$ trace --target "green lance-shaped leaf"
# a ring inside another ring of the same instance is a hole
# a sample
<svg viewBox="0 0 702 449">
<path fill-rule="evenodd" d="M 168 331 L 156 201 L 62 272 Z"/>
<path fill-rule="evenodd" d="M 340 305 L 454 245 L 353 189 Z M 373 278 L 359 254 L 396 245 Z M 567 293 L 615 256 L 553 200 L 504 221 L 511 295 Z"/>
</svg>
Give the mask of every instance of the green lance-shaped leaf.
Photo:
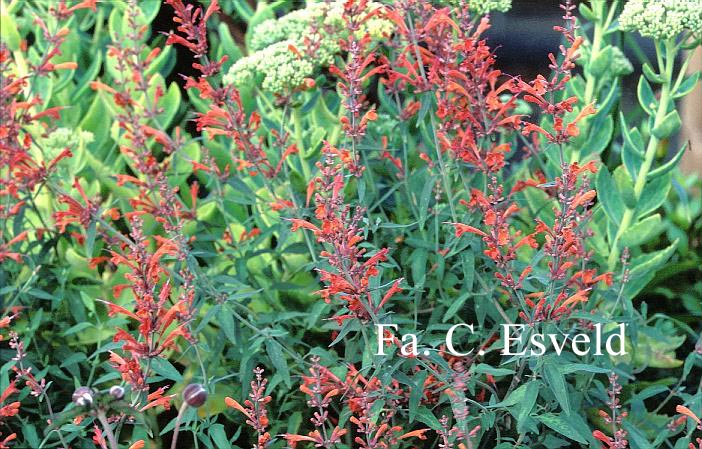
<svg viewBox="0 0 702 449">
<path fill-rule="evenodd" d="M 652 131 L 653 135 L 657 138 L 662 140 L 667 138 L 671 136 L 677 132 L 680 128 L 682 123 L 679 114 L 677 110 L 673 110 L 664 116 L 661 122 L 654 127 Z"/>
</svg>

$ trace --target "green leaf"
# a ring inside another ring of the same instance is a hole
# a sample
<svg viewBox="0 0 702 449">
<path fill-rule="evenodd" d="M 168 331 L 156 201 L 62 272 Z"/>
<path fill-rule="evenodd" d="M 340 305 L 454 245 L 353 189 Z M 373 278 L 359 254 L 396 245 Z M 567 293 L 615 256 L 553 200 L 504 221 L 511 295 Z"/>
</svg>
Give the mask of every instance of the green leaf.
<svg viewBox="0 0 702 449">
<path fill-rule="evenodd" d="M 702 72 L 698 71 L 694 71 L 691 75 L 687 76 L 681 84 L 673 95 L 674 99 L 682 98 L 692 92 L 695 88 L 698 82 L 702 76 Z"/>
<path fill-rule="evenodd" d="M 52 98 L 54 86 L 54 78 L 50 77 L 34 77 L 33 80 L 32 87 L 35 92 L 38 96 L 42 100 L 44 105 L 48 105 Z"/>
<path fill-rule="evenodd" d="M 11 51 L 15 51 L 19 49 L 21 40 L 21 37 L 18 31 L 17 25 L 13 18 L 6 14 L 0 14 L 0 41 L 6 44 Z"/>
<path fill-rule="evenodd" d="M 300 112 L 305 115 L 311 112 L 315 107 L 317 102 L 321 96 L 321 91 L 318 90 L 313 92 L 305 102 L 300 109 Z"/>
<path fill-rule="evenodd" d="M 251 7 L 246 0 L 232 0 L 232 3 L 237 13 L 244 21 L 248 23 L 251 19 L 254 13 L 253 9 Z"/>
<path fill-rule="evenodd" d="M 415 287 L 422 288 L 424 284 L 426 277 L 426 266 L 428 255 L 428 251 L 424 248 L 419 248 L 412 251 L 411 261 L 412 259 L 411 268 L 412 280 Z"/>
<path fill-rule="evenodd" d="M 604 210 L 611 222 L 616 223 L 620 223 L 625 209 L 624 203 L 607 168 L 603 165 L 598 172 L 595 185 L 598 199 L 602 203 Z"/>
<path fill-rule="evenodd" d="M 623 113 L 620 113 L 620 124 L 624 140 L 621 151 L 622 153 L 622 161 L 628 172 L 633 180 L 637 179 L 640 168 L 644 160 L 645 150 L 645 144 L 642 136 L 639 130 L 635 127 L 629 129 L 624 116 Z"/>
<path fill-rule="evenodd" d="M 175 83 L 171 83 L 165 95 L 159 100 L 159 105 L 164 111 L 158 115 L 158 122 L 164 129 L 168 128 L 179 109 L 181 101 L 181 95 L 179 87 Z"/>
<path fill-rule="evenodd" d="M 612 61 L 613 57 L 612 46 L 607 45 L 604 49 L 598 52 L 594 58 L 590 60 L 589 65 L 589 70 L 591 74 L 597 77 L 603 74 L 607 71 L 611 69 Z"/>
<path fill-rule="evenodd" d="M 570 406 L 569 395 L 564 375 L 560 371 L 558 363 L 552 358 L 548 358 L 543 365 L 543 375 L 546 384 L 552 391 L 562 409 L 566 414 L 570 414 L 571 407 Z"/>
<path fill-rule="evenodd" d="M 559 364 L 559 368 L 560 372 L 564 375 L 582 371 L 593 373 L 610 373 L 612 369 L 602 368 L 592 365 L 580 363 L 567 363 L 563 364 Z M 591 316 L 589 312 L 587 316 Z"/>
<path fill-rule="evenodd" d="M 589 132 L 588 137 L 583 147 L 585 149 L 587 154 L 600 154 L 609 144 L 611 140 L 614 128 L 614 119 L 608 115 L 602 119 L 598 119 L 592 123 L 591 131 Z"/>
<path fill-rule="evenodd" d="M 510 407 L 522 402 L 526 396 L 528 384 L 523 384 L 517 388 L 510 393 L 507 398 L 500 402 L 496 404 L 490 406 L 490 408 L 501 408 Z"/>
<path fill-rule="evenodd" d="M 414 383 L 413 387 L 410 392 L 409 402 L 408 406 L 409 410 L 409 417 L 410 421 L 414 421 L 421 400 L 424 394 L 424 383 L 427 376 L 429 372 L 422 370 L 415 375 L 413 379 Z"/>
<path fill-rule="evenodd" d="M 642 107 L 647 114 L 651 116 L 655 115 L 656 108 L 657 102 L 655 95 L 650 85 L 645 77 L 641 76 L 638 83 L 637 92 L 639 102 Z"/>
<path fill-rule="evenodd" d="M 80 332 L 88 328 L 91 328 L 95 326 L 91 323 L 87 322 L 81 322 L 71 327 L 65 331 L 64 331 L 62 335 L 67 336 L 75 334 Z"/>
<path fill-rule="evenodd" d="M 90 66 L 77 83 L 71 95 L 71 102 L 79 102 L 87 92 L 89 92 L 91 82 L 96 79 L 102 66 L 103 56 L 103 52 L 99 51 L 95 53 Z"/>
<path fill-rule="evenodd" d="M 267 339 L 265 343 L 267 353 L 273 365 L 278 373 L 282 376 L 283 380 L 288 387 L 292 385 L 287 361 L 282 351 L 281 346 L 278 342 L 272 339 Z"/>
<path fill-rule="evenodd" d="M 22 432 L 23 436 L 31 448 L 32 447 L 40 447 L 41 443 L 40 444 L 40 439 L 36 430 L 36 426 L 33 424 L 27 423 L 22 425 Z"/>
<path fill-rule="evenodd" d="M 660 84 L 664 82 L 664 78 L 653 70 L 649 63 L 645 63 L 644 65 L 643 63 L 642 70 L 644 75 L 649 81 Z"/>
<path fill-rule="evenodd" d="M 653 449 L 653 447 L 641 431 L 637 427 L 632 425 L 626 420 L 623 423 L 623 427 L 628 433 L 628 434 L 632 449 Z"/>
<path fill-rule="evenodd" d="M 167 72 L 170 66 L 169 61 L 174 57 L 174 53 L 173 46 L 166 46 L 159 54 L 149 65 L 145 72 L 146 76 L 151 76 L 159 72 L 162 77 L 166 77 L 168 74 Z"/>
<path fill-rule="evenodd" d="M 468 291 L 462 294 L 457 298 L 452 301 L 450 306 L 447 309 L 443 317 L 442 322 L 447 322 L 450 318 L 454 317 L 461 308 L 465 302 L 470 296 L 471 292 Z"/>
<path fill-rule="evenodd" d="M 150 24 L 155 18 L 158 14 L 159 10 L 161 6 L 161 1 L 157 0 L 143 0 L 138 4 L 139 8 L 144 16 L 145 21 L 146 24 Z"/>
<path fill-rule="evenodd" d="M 634 182 L 624 166 L 618 166 L 613 173 L 613 178 L 616 188 L 626 207 L 633 209 L 636 207 L 637 202 L 634 190 Z"/>
<path fill-rule="evenodd" d="M 176 382 L 181 382 L 183 378 L 179 371 L 166 359 L 158 357 L 151 358 L 151 366 L 155 373 L 167 379 L 172 380 Z"/>
<path fill-rule="evenodd" d="M 108 24 L 107 29 L 109 30 L 110 36 L 113 42 L 120 42 L 120 35 L 122 28 L 120 24 L 122 20 L 122 16 L 126 3 L 117 2 L 112 10 L 108 19 Z"/>
<path fill-rule="evenodd" d="M 650 172 L 647 176 L 647 180 L 652 180 L 660 176 L 664 175 L 668 173 L 678 166 L 679 163 L 687 148 L 688 143 L 685 143 L 675 156 L 663 165 Z"/>
<path fill-rule="evenodd" d="M 474 367 L 474 373 L 479 374 L 486 374 L 494 376 L 507 376 L 515 374 L 514 370 L 503 368 L 496 368 L 484 363 L 481 363 Z"/>
<path fill-rule="evenodd" d="M 669 259 L 674 252 L 678 242 L 677 238 L 671 245 L 664 249 L 651 253 L 643 255 L 633 259 L 631 263 L 632 268 L 629 273 L 629 282 L 625 285 L 623 293 L 625 297 L 633 298 L 652 280 L 655 275 L 656 270 Z"/>
<path fill-rule="evenodd" d="M 425 407 L 421 405 L 416 412 L 416 416 L 417 420 L 425 424 L 431 428 L 435 430 L 441 429 L 442 427 L 440 423 L 433 413 Z"/>
<path fill-rule="evenodd" d="M 594 21 L 596 20 L 596 16 L 592 10 L 592 9 L 588 7 L 585 3 L 580 3 L 579 6 L 579 12 L 581 16 L 585 19 L 589 21 Z"/>
<path fill-rule="evenodd" d="M 88 146 L 92 148 L 91 153 L 98 159 L 104 159 L 105 155 L 103 151 L 100 151 L 102 147 L 109 137 L 109 132 L 111 123 L 109 114 L 100 94 L 96 94 L 92 103 L 79 125 L 80 129 L 92 132 L 94 136 L 94 141 Z"/>
<path fill-rule="evenodd" d="M 680 128 L 682 124 L 678 111 L 674 109 L 665 116 L 662 121 L 653 128 L 652 133 L 655 137 L 662 140 L 671 136 L 677 132 Z"/>
<path fill-rule="evenodd" d="M 677 240 L 665 249 L 660 250 L 640 256 L 633 259 L 631 264 L 632 268 L 630 271 L 630 277 L 633 278 L 640 274 L 648 272 L 654 271 L 665 263 L 674 252 L 677 244 Z"/>
<path fill-rule="evenodd" d="M 518 421 L 517 431 L 521 433 L 526 432 L 524 427 L 536 403 L 538 396 L 541 383 L 535 380 L 531 380 L 527 385 L 524 398 L 519 408 L 519 412 L 517 416 L 517 423 Z"/>
<path fill-rule="evenodd" d="M 661 217 L 658 213 L 654 215 L 650 216 L 628 228 L 622 235 L 619 242 L 622 248 L 627 247 L 631 248 L 645 243 L 662 232 L 664 227 L 662 226 Z"/>
<path fill-rule="evenodd" d="M 209 435 L 212 440 L 215 444 L 218 449 L 227 449 L 231 447 L 223 425 L 218 423 L 210 426 L 208 430 Z"/>
<path fill-rule="evenodd" d="M 87 358 L 85 354 L 81 352 L 76 352 L 66 358 L 62 360 L 60 367 L 63 368 L 85 361 Z"/>
<path fill-rule="evenodd" d="M 93 257 L 93 249 L 96 237 L 96 220 L 91 220 L 88 227 L 85 246 L 86 250 L 86 255 L 89 259 Z"/>
<path fill-rule="evenodd" d="M 549 413 L 535 417 L 549 428 L 570 439 L 583 444 L 587 444 L 587 440 L 581 435 L 571 421 L 569 416 L 562 414 L 556 414 Z"/>
<path fill-rule="evenodd" d="M 221 311 L 219 315 L 220 326 L 223 331 L 225 336 L 231 343 L 235 345 L 237 344 L 236 333 L 236 324 L 231 313 L 226 306 L 221 308 Z"/>
<path fill-rule="evenodd" d="M 227 24 L 223 22 L 218 25 L 218 33 L 220 38 L 221 46 L 223 53 L 228 56 L 229 60 L 233 62 L 239 59 L 243 56 L 242 50 L 240 48 L 236 43 L 232 37 Z"/>
<path fill-rule="evenodd" d="M 667 198 L 672 184 L 671 183 L 672 178 L 671 173 L 667 173 L 652 180 L 646 184 L 642 192 L 636 209 L 637 213 L 637 217 L 641 217 L 646 216 L 658 209 Z"/>
<path fill-rule="evenodd" d="M 423 228 L 426 221 L 428 217 L 429 205 L 432 198 L 434 194 L 434 188 L 435 182 L 432 176 L 424 185 L 419 201 L 420 217 L 420 228 Z"/>
</svg>

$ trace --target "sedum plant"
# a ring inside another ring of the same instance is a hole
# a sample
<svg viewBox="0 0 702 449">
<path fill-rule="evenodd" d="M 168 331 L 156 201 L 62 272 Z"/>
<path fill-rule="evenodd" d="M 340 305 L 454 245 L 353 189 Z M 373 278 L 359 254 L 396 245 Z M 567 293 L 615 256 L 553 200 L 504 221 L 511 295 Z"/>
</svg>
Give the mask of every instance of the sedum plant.
<svg viewBox="0 0 702 449">
<path fill-rule="evenodd" d="M 249 46 L 253 53 L 242 58 L 232 65 L 224 81 L 239 87 L 260 82 L 262 90 L 273 93 L 282 93 L 300 87 L 320 69 L 333 63 L 334 57 L 342 51 L 338 41 L 347 31 L 343 18 L 343 1 L 313 3 L 303 9 L 294 11 L 278 19 L 268 19 L 256 25 L 252 31 Z M 362 35 L 367 34 L 377 40 L 389 35 L 392 29 L 391 22 L 381 17 L 369 17 L 355 33 Z M 371 2 L 366 7 L 367 14 L 377 10 L 380 4 Z"/>
<path fill-rule="evenodd" d="M 388 1 L 248 2 L 241 0 L 151 1 L 0 0 L 0 446 L 50 448 L 412 448 L 702 448 L 702 343 L 699 298 L 700 220 L 698 179 L 681 177 L 676 168 L 686 145 L 676 141 L 680 120 L 675 103 L 699 85 L 700 72 L 688 75 L 687 51 L 700 45 L 702 4 L 695 0 L 593 1 L 562 4 L 561 45 L 543 56 L 549 69 L 531 78 L 504 71 L 498 43 L 487 38 L 491 15 L 509 12 L 511 1 Z M 638 105 L 627 101 L 626 85 L 636 73 Z M 636 40 L 645 39 L 656 50 L 650 62 Z"/>
</svg>

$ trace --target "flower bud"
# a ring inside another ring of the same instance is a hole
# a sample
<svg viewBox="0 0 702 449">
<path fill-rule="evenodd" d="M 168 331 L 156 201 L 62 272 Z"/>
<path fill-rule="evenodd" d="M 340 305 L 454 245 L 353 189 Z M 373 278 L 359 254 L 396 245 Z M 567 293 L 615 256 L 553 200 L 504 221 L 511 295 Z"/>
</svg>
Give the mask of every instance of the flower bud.
<svg viewBox="0 0 702 449">
<path fill-rule="evenodd" d="M 118 385 L 117 385 L 110 387 L 109 392 L 110 396 L 118 400 L 122 399 L 124 396 L 125 392 L 124 388 Z"/>
<path fill-rule="evenodd" d="M 89 387 L 82 386 L 75 390 L 72 396 L 72 400 L 77 406 L 84 407 L 88 407 L 92 405 L 94 400 L 94 390 Z"/>
<path fill-rule="evenodd" d="M 183 399 L 189 406 L 197 408 L 203 405 L 207 401 L 208 394 L 204 387 L 200 384 L 188 384 L 183 391 Z"/>
</svg>

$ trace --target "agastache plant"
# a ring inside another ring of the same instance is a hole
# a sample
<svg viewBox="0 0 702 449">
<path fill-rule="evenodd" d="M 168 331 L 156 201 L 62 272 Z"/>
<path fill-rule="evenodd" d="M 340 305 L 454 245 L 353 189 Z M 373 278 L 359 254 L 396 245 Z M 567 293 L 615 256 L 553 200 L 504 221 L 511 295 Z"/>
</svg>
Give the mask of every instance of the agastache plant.
<svg viewBox="0 0 702 449">
<path fill-rule="evenodd" d="M 700 45 L 702 6 L 698 0 L 595 0 L 534 8 L 539 26 L 560 41 L 538 58 L 529 57 L 526 75 L 509 55 L 522 49 L 521 35 L 509 29 L 528 4 L 511 11 L 511 0 L 319 0 L 305 3 L 225 0 L 102 1 L 98 0 L 0 0 L 0 411 L 0 446 L 123 449 L 201 447 L 410 449 L 420 447 L 456 449 L 591 447 L 701 449 L 702 358 L 699 178 L 682 175 L 676 168 L 687 147 L 679 138 L 678 102 L 699 86 L 700 72 L 692 69 L 691 52 Z"/>
</svg>

